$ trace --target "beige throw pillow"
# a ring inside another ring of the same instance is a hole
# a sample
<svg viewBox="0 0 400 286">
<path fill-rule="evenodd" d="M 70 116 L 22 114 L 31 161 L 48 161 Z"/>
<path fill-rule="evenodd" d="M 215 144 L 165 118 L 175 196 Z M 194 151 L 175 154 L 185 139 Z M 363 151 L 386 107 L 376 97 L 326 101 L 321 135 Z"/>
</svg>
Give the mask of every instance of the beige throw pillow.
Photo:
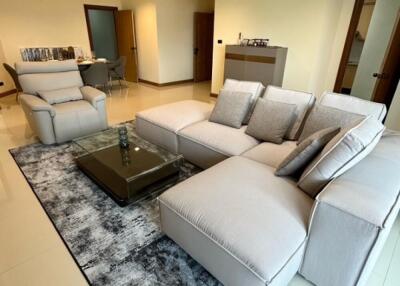
<svg viewBox="0 0 400 286">
<path fill-rule="evenodd" d="M 333 137 L 339 133 L 340 129 L 339 127 L 330 127 L 325 129 L 318 131 L 305 139 L 282 161 L 275 171 L 275 175 L 280 176 L 286 176 L 295 175 L 304 170 L 304 169 L 318 154 L 324 147 Z"/>
<path fill-rule="evenodd" d="M 304 127 L 299 138 L 298 143 L 299 144 L 306 138 L 312 134 L 320 130 L 330 127 L 336 127 L 338 126 L 342 129 L 347 127 L 357 120 L 364 118 L 365 116 L 345 111 L 331 107 L 324 106 L 316 103 L 312 109 L 304 125 Z"/>
<path fill-rule="evenodd" d="M 247 113 L 250 107 L 252 97 L 251 93 L 238 92 L 234 91 L 222 90 L 221 91 L 218 97 L 217 102 L 210 116 L 209 121 L 217 123 L 235 128 L 240 128 Z"/>
<path fill-rule="evenodd" d="M 264 99 L 259 99 L 256 105 L 253 113 L 250 119 L 249 124 L 246 130 L 246 133 L 260 140 L 280 144 L 283 142 L 283 138 L 292 122 L 296 108 L 296 105 L 283 103 Z"/>
<path fill-rule="evenodd" d="M 361 120 L 357 120 L 352 126 L 341 130 L 324 148 L 320 154 L 316 157 L 306 169 L 298 182 L 298 186 L 312 197 L 315 197 L 329 181 L 339 176 L 356 164 L 371 152 L 379 141 L 385 128 L 379 121 L 370 116 Z"/>
</svg>

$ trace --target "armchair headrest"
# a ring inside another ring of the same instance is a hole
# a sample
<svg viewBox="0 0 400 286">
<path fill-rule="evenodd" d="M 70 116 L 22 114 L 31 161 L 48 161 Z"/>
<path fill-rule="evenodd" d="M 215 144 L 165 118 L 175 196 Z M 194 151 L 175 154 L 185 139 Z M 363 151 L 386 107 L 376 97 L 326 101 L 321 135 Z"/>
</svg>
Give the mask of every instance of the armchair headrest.
<svg viewBox="0 0 400 286">
<path fill-rule="evenodd" d="M 59 72 L 78 71 L 78 66 L 75 60 L 67 60 L 63 61 L 58 61 L 36 62 L 19 62 L 15 64 L 16 71 L 18 75 L 28 74 L 43 73 L 54 73 Z"/>
</svg>

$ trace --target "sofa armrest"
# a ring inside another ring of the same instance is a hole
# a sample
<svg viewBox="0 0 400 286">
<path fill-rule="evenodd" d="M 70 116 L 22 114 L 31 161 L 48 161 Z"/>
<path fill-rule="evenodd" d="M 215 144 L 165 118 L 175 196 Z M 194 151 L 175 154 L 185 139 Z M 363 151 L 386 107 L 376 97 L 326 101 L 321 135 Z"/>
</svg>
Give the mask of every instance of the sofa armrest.
<svg viewBox="0 0 400 286">
<path fill-rule="evenodd" d="M 379 143 L 371 153 L 354 167 L 327 185 L 323 191 L 317 196 L 309 226 L 309 235 L 302 266 L 300 272 L 304 277 L 317 285 L 364 285 L 376 261 L 399 211 L 400 205 L 399 199 L 400 181 L 399 171 L 400 167 L 400 134 L 391 134 L 383 136 Z"/>
<path fill-rule="evenodd" d="M 52 118 L 53 117 L 54 117 L 56 113 L 54 108 L 48 103 L 44 100 L 37 96 L 28 94 L 21 94 L 19 98 L 20 98 L 21 104 L 25 105 L 30 111 L 48 111 Z"/>
<path fill-rule="evenodd" d="M 97 109 L 98 109 L 98 103 L 105 100 L 107 98 L 106 97 L 105 93 L 97 89 L 90 86 L 84 86 L 79 90 L 81 90 L 83 97 L 83 99 L 89 102 Z"/>
</svg>

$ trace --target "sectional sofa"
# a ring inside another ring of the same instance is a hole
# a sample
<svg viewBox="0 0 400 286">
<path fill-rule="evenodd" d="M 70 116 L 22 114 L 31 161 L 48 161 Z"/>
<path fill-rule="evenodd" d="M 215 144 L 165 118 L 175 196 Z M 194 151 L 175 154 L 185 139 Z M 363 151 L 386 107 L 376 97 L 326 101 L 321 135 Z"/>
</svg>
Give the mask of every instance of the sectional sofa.
<svg viewBox="0 0 400 286">
<path fill-rule="evenodd" d="M 205 170 L 163 193 L 159 198 L 162 230 L 225 285 L 287 285 L 297 272 L 316 285 L 364 285 L 376 261 L 399 211 L 400 169 L 400 135 L 387 129 L 375 147 L 368 155 L 342 174 L 329 181 L 316 196 L 311 196 L 300 189 L 296 178 L 275 175 L 276 167 L 294 149 L 308 116 L 316 101 L 312 94 L 271 87 L 264 93 L 262 85 L 257 83 L 228 81 L 223 88 L 243 90 L 268 99 L 296 104 L 296 117 L 285 136 L 286 140 L 281 144 L 260 141 L 245 133 L 246 127 L 234 128 L 208 121 L 213 108 L 211 104 L 189 100 L 166 105 L 139 112 L 136 116 L 137 131 L 140 136 L 173 152 L 183 154 L 185 158 Z M 367 116 L 382 121 L 386 113 L 385 105 L 365 101 L 354 97 L 326 92 L 318 101 L 319 105 Z"/>
</svg>

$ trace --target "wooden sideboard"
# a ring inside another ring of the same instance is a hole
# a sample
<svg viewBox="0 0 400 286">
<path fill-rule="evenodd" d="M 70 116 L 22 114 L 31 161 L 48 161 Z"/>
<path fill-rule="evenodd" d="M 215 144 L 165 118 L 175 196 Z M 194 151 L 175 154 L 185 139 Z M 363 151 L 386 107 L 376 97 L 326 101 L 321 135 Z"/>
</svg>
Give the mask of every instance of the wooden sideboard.
<svg viewBox="0 0 400 286">
<path fill-rule="evenodd" d="M 257 47 L 233 45 L 226 45 L 225 56 L 224 79 L 228 78 L 240 80 L 255 81 L 261 82 L 266 86 L 270 85 L 282 86 L 284 71 L 286 62 L 287 50 L 289 49 L 282 47 Z"/>
</svg>

